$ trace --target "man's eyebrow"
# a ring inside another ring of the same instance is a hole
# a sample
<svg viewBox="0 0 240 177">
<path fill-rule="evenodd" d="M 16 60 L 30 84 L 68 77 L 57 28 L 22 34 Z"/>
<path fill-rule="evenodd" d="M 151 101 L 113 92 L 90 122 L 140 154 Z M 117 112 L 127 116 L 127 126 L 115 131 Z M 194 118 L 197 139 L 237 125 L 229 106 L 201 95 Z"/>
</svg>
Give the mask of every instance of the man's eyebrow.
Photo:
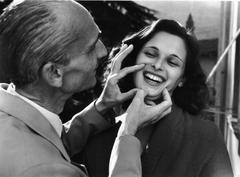
<svg viewBox="0 0 240 177">
<path fill-rule="evenodd" d="M 100 38 L 102 33 L 103 32 L 99 31 L 98 35 L 95 41 L 89 46 L 89 50 L 90 50 L 95 47 L 96 44 Z"/>
</svg>

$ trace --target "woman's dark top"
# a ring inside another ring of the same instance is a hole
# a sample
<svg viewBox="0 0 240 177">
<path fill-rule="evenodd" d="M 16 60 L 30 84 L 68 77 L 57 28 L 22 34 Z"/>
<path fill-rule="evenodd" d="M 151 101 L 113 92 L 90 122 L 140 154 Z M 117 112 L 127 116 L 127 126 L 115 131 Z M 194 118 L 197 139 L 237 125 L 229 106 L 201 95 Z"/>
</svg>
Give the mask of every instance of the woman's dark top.
<svg viewBox="0 0 240 177">
<path fill-rule="evenodd" d="M 232 170 L 228 154 L 222 135 L 214 123 L 206 120 L 201 120 L 199 117 L 193 116 L 183 111 L 175 105 L 174 105 L 171 113 L 156 124 L 153 130 L 147 145 L 142 155 L 142 169 L 143 177 L 233 177 Z M 88 144 L 82 154 L 77 156 L 72 159 L 84 164 L 85 164 L 88 170 L 90 177 L 108 177 L 108 165 L 112 146 L 118 130 L 120 122 L 113 127 L 95 136 Z"/>
</svg>

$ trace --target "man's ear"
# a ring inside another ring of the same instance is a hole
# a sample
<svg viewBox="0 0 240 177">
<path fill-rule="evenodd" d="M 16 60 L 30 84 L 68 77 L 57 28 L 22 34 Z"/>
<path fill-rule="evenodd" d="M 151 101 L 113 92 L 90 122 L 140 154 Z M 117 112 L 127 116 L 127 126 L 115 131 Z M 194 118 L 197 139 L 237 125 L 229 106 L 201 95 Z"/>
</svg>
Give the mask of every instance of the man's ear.
<svg viewBox="0 0 240 177">
<path fill-rule="evenodd" d="M 48 62 L 48 63 L 44 65 L 42 69 L 41 74 L 44 80 L 50 85 L 54 87 L 60 87 L 62 86 L 63 74 L 62 68 L 60 67 L 56 64 L 51 62 Z"/>
</svg>

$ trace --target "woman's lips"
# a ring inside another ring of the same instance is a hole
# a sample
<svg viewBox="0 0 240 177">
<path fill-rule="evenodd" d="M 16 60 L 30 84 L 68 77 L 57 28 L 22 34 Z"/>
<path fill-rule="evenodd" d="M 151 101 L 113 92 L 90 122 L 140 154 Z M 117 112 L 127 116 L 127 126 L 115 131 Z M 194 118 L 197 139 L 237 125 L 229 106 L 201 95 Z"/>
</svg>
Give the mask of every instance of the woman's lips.
<svg viewBox="0 0 240 177">
<path fill-rule="evenodd" d="M 158 74 L 148 71 L 144 71 L 143 73 L 144 81 L 147 83 L 151 86 L 159 86 L 164 82 L 167 80 L 162 76 Z"/>
</svg>

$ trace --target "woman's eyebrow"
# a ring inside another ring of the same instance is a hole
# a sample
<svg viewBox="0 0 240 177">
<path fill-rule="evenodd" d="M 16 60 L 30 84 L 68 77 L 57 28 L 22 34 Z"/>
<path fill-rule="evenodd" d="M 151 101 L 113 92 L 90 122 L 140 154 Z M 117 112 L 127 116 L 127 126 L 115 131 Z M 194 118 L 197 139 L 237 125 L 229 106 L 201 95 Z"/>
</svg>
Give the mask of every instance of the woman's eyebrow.
<svg viewBox="0 0 240 177">
<path fill-rule="evenodd" d="M 157 50 L 159 50 L 157 47 L 153 46 L 146 46 L 145 48 L 149 49 L 147 48 L 149 48 Z"/>
</svg>

